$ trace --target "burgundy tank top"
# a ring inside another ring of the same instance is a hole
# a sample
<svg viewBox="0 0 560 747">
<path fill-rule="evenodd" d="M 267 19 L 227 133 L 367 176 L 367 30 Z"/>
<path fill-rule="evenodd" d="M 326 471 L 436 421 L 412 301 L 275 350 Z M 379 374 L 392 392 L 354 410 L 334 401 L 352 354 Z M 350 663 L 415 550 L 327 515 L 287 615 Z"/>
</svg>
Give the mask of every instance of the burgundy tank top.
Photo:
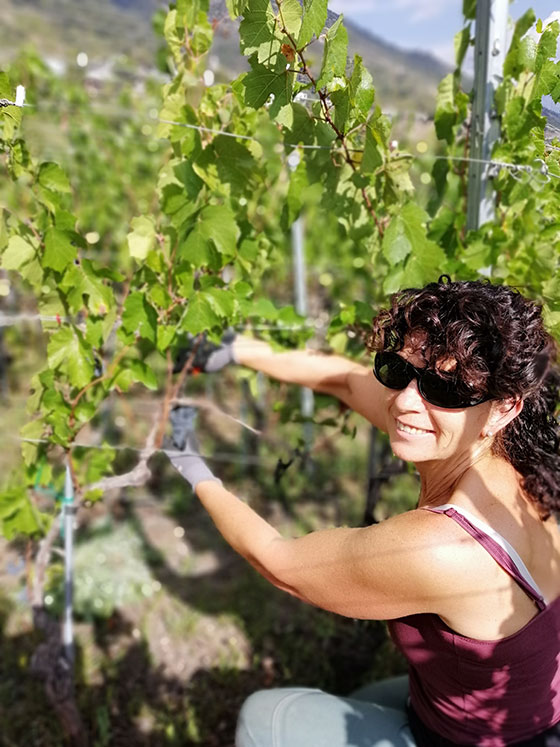
<svg viewBox="0 0 560 747">
<path fill-rule="evenodd" d="M 537 735 L 545 733 L 560 722 L 560 596 L 548 605 L 516 550 L 500 535 L 466 510 L 450 504 L 429 509 L 449 516 L 482 545 L 503 569 L 515 579 L 537 606 L 538 612 L 521 630 L 503 639 L 490 641 L 468 638 L 453 631 L 436 614 L 418 614 L 390 621 L 389 628 L 392 638 L 409 662 L 410 698 L 414 713 L 428 730 L 442 737 L 441 744 L 476 745 L 483 747 L 498 747 L 531 741 Z M 551 729 L 559 740 L 542 744 L 560 744 L 560 728 Z"/>
</svg>

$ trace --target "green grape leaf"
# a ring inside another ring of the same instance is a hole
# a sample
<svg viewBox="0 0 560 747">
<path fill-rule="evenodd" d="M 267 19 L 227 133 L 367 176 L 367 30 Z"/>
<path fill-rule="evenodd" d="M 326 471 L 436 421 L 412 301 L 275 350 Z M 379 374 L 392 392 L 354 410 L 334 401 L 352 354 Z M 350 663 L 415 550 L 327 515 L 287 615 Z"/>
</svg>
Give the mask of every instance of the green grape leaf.
<svg viewBox="0 0 560 747">
<path fill-rule="evenodd" d="M 181 325 L 184 330 L 194 335 L 211 329 L 216 326 L 220 325 L 220 319 L 213 309 L 211 304 L 205 293 L 198 292 L 189 302 L 187 311 Z"/>
<path fill-rule="evenodd" d="M 343 18 L 341 14 L 329 30 L 326 37 L 322 65 L 320 75 L 317 81 L 317 88 L 324 88 L 335 78 L 344 78 L 347 64 L 348 34 L 342 22 Z"/>
<path fill-rule="evenodd" d="M 91 484 L 101 479 L 108 474 L 113 473 L 113 463 L 117 452 L 104 442 L 102 445 L 105 448 L 85 451 L 87 458 L 85 464 L 85 480 L 86 484 Z"/>
<path fill-rule="evenodd" d="M 350 92 L 347 86 L 341 89 L 335 91 L 330 95 L 331 100 L 334 105 L 334 123 L 336 128 L 343 133 L 345 133 L 347 123 L 349 118 L 351 106 L 350 97 Z"/>
<path fill-rule="evenodd" d="M 79 266 L 71 264 L 66 271 L 62 280 L 59 284 L 59 288 L 65 292 L 72 311 L 77 312 L 84 307 L 84 298 L 88 310 L 96 316 L 104 316 L 114 304 L 114 295 L 111 287 L 105 284 L 102 278 L 97 275 L 90 260 L 83 260 Z"/>
<path fill-rule="evenodd" d="M 354 65 L 349 85 L 349 89 L 350 99 L 353 105 L 363 117 L 367 117 L 373 105 L 375 97 L 375 90 L 373 84 L 373 80 L 371 75 L 364 65 L 361 57 L 357 54 L 354 59 Z"/>
<path fill-rule="evenodd" d="M 246 146 L 227 136 L 219 135 L 213 140 L 212 149 L 206 148 L 205 153 L 211 152 L 217 169 L 217 173 L 222 183 L 231 185 L 234 191 L 241 192 L 251 190 L 254 185 L 257 165 L 254 157 Z M 201 165 L 199 159 L 196 165 Z"/>
<path fill-rule="evenodd" d="M 209 246 L 210 240 L 221 256 L 222 267 L 229 259 L 235 256 L 237 242 L 240 232 L 234 214 L 228 206 L 211 205 L 202 209 L 198 215 L 196 221 L 179 249 L 179 256 L 195 266 L 212 265 L 214 257 Z"/>
<path fill-rule="evenodd" d="M 535 71 L 540 72 L 549 61 L 555 59 L 557 54 L 558 37 L 560 32 L 560 24 L 555 21 L 548 25 L 541 35 L 538 45 L 535 63 Z"/>
<path fill-rule="evenodd" d="M 212 44 L 213 38 L 213 30 L 207 18 L 201 18 L 199 17 L 196 24 L 193 29 L 190 41 L 190 46 L 193 54 L 197 56 L 201 56 L 209 50 Z"/>
<path fill-rule="evenodd" d="M 534 24 L 536 19 L 535 13 L 532 9 L 528 9 L 520 19 L 516 22 L 512 39 L 504 64 L 504 76 L 509 76 L 516 77 L 523 70 L 523 66 L 520 60 L 523 54 L 520 48 L 525 35 Z"/>
<path fill-rule="evenodd" d="M 384 235 L 382 246 L 383 253 L 391 265 L 396 265 L 406 258 L 411 253 L 418 252 L 427 240 L 425 227 L 428 215 L 418 206 L 409 201 L 392 219 Z"/>
<path fill-rule="evenodd" d="M 32 260 L 36 258 L 36 250 L 33 245 L 18 235 L 14 235 L 9 240 L 6 248 L 2 255 L 2 261 L 1 265 L 4 270 L 20 270 L 21 267 Z"/>
<path fill-rule="evenodd" d="M 455 34 L 454 40 L 455 62 L 459 69 L 462 65 L 471 40 L 471 24 L 469 24 L 460 31 Z"/>
<path fill-rule="evenodd" d="M 282 0 L 281 6 L 279 9 L 279 15 L 284 24 L 285 31 L 293 38 L 297 38 L 299 34 L 302 23 L 302 7 L 298 0 Z"/>
<path fill-rule="evenodd" d="M 27 487 L 23 484 L 12 484 L 0 491 L 0 531 L 7 540 L 11 540 L 18 535 L 22 534 L 28 536 L 41 535 L 48 526 L 48 518 L 39 512 L 31 503 Z"/>
<path fill-rule="evenodd" d="M 378 146 L 378 140 L 375 133 L 371 127 L 368 127 L 366 131 L 366 142 L 360 168 L 363 174 L 368 174 L 373 173 L 383 162 L 383 157 Z"/>
<path fill-rule="evenodd" d="M 434 242 L 427 239 L 424 230 L 420 237 L 416 237 L 417 239 L 413 252 L 409 257 L 406 263 L 401 281 L 405 287 L 423 287 L 426 283 L 436 281 L 441 274 L 446 271 L 446 256 L 442 249 Z"/>
<path fill-rule="evenodd" d="M 179 60 L 181 56 L 181 51 L 184 40 L 177 32 L 177 26 L 178 14 L 176 9 L 171 9 L 167 15 L 164 24 L 164 37 L 175 60 Z"/>
<path fill-rule="evenodd" d="M 148 302 L 144 293 L 137 291 L 130 294 L 126 299 L 122 316 L 122 326 L 125 331 L 155 343 L 157 331 L 157 314 L 154 308 Z"/>
<path fill-rule="evenodd" d="M 240 43 L 244 55 L 249 57 L 257 52 L 259 62 L 269 59 L 273 53 L 278 51 L 280 44 L 276 34 L 276 18 L 272 10 L 269 0 L 252 0 L 249 5 L 244 11 L 244 16 L 239 27 Z"/>
<path fill-rule="evenodd" d="M 41 444 L 37 443 L 33 443 L 33 441 L 38 441 L 44 438 L 45 422 L 41 419 L 35 419 L 25 424 L 20 430 L 20 435 L 22 439 L 21 446 L 22 457 L 24 462 L 28 466 L 37 462 Z M 29 443 L 24 439 L 30 439 Z"/>
<path fill-rule="evenodd" d="M 117 372 L 111 381 L 109 388 L 112 389 L 116 388 L 127 393 L 133 383 L 141 383 L 149 389 L 154 391 L 158 389 L 158 383 L 157 378 L 153 370 L 143 361 L 135 359 L 130 359 L 125 362 L 123 366 Z"/>
<path fill-rule="evenodd" d="M 242 15 L 249 0 L 226 0 L 226 6 L 228 10 L 230 16 L 232 20 L 236 20 L 240 16 Z"/>
<path fill-rule="evenodd" d="M 309 184 L 307 170 L 305 162 L 301 161 L 296 168 L 291 171 L 290 176 L 290 180 L 284 208 L 284 219 L 286 223 L 286 228 L 289 228 L 298 217 L 303 206 L 303 194 Z"/>
<path fill-rule="evenodd" d="M 273 116 L 284 106 L 290 103 L 293 85 L 293 74 L 286 71 L 285 65 L 276 65 L 273 70 L 253 60 L 251 64 L 252 70 L 243 77 L 244 96 L 247 106 L 257 109 L 261 108 L 270 98 L 274 96 L 274 106 L 270 109 Z"/>
<path fill-rule="evenodd" d="M 283 108 L 281 115 L 275 120 L 284 127 L 285 142 L 290 146 L 294 146 L 300 143 L 309 145 L 314 143 L 315 137 L 315 128 L 313 120 L 305 107 L 298 103 L 292 103 Z"/>
<path fill-rule="evenodd" d="M 157 348 L 160 353 L 165 353 L 172 343 L 176 334 L 176 326 L 168 326 L 160 324 L 157 329 L 157 339 L 156 344 Z"/>
<path fill-rule="evenodd" d="M 49 367 L 54 370 L 59 368 L 66 373 L 71 384 L 79 388 L 83 387 L 92 379 L 94 371 L 94 363 L 92 351 L 78 331 L 70 327 L 64 327 L 52 335 L 47 346 L 47 355 Z"/>
<path fill-rule="evenodd" d="M 0 130 L 0 135 L 7 144 L 13 140 L 15 133 L 21 122 L 23 109 L 19 107 L 11 106 L 0 109 L 0 123 L 2 127 Z M 15 101 L 15 92 L 6 73 L 0 71 L 0 98 L 5 98 L 11 101 Z"/>
<path fill-rule="evenodd" d="M 327 21 L 328 9 L 328 0 L 303 0 L 303 19 L 297 42 L 299 49 L 307 45 L 315 37 L 319 37 Z"/>
<path fill-rule="evenodd" d="M 144 216 L 139 216 L 131 220 L 131 225 L 132 231 L 127 234 L 127 240 L 130 256 L 140 261 L 145 260 L 150 250 L 154 248 L 156 241 L 156 232 L 154 222 L 152 218 Z"/>
<path fill-rule="evenodd" d="M 55 228 L 49 228 L 45 235 L 45 249 L 42 262 L 43 267 L 49 268 L 59 272 L 65 269 L 77 256 L 77 249 L 74 243 L 75 237 L 73 233 Z"/>
<path fill-rule="evenodd" d="M 71 213 L 65 210 L 61 209 L 56 211 L 55 218 L 55 225 L 58 229 L 63 230 L 67 230 L 75 233 L 76 223 L 76 217 Z"/>
<path fill-rule="evenodd" d="M 163 188 L 161 204 L 164 213 L 169 216 L 173 226 L 179 228 L 196 212 L 197 206 L 184 187 L 176 184 L 169 184 Z M 198 193 L 203 184 L 202 180 L 197 176 L 190 165 L 192 173 L 198 181 L 199 187 L 197 191 Z"/>
<path fill-rule="evenodd" d="M 258 317 L 270 321 L 275 321 L 278 317 L 279 311 L 270 300 L 266 298 L 259 298 L 253 302 L 250 308 L 249 315 L 253 317 Z"/>
<path fill-rule="evenodd" d="M 157 283 L 157 279 L 150 288 L 148 294 L 150 301 L 157 307 L 168 309 L 172 302 L 172 299 L 165 287 Z"/>
<path fill-rule="evenodd" d="M 463 0 L 463 16 L 467 19 L 471 20 L 475 20 L 476 16 L 476 10 L 477 0 Z"/>
<path fill-rule="evenodd" d="M 453 128 L 456 123 L 457 115 L 455 105 L 455 86 L 454 77 L 451 73 L 443 78 L 438 87 L 438 91 L 435 116 L 434 120 L 437 135 L 439 139 L 443 139 L 450 143 L 454 140 Z"/>
<path fill-rule="evenodd" d="M 461 259 L 468 268 L 475 271 L 483 268 L 492 266 L 496 261 L 495 250 L 491 243 L 485 240 L 480 239 L 471 242 L 463 251 L 461 255 Z"/>
<path fill-rule="evenodd" d="M 212 288 L 205 290 L 204 295 L 214 312 L 222 319 L 229 319 L 233 316 L 235 308 L 235 297 L 229 290 L 217 288 Z"/>
<path fill-rule="evenodd" d="M 66 174 L 58 164 L 53 162 L 45 162 L 40 165 L 38 176 L 38 181 L 41 186 L 51 191 L 65 193 L 71 192 L 71 188 Z"/>
</svg>

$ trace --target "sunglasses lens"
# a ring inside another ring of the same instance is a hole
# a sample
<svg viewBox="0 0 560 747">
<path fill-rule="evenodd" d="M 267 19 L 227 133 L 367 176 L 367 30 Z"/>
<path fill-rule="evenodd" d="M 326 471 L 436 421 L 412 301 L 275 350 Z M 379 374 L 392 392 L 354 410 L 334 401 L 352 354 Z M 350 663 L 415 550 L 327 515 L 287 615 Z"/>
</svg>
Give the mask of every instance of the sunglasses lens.
<svg viewBox="0 0 560 747">
<path fill-rule="evenodd" d="M 403 359 L 399 356 L 393 353 L 382 352 L 377 354 L 375 360 L 374 372 L 378 380 L 386 387 L 398 390 L 406 388 L 413 377 L 414 373 Z"/>
<path fill-rule="evenodd" d="M 436 406 L 444 408 L 460 408 L 468 406 L 471 404 L 470 400 L 465 401 L 465 399 L 456 389 L 454 382 L 445 380 L 433 372 L 427 372 L 422 375 L 420 385 L 420 391 L 423 397 L 430 403 Z"/>
</svg>

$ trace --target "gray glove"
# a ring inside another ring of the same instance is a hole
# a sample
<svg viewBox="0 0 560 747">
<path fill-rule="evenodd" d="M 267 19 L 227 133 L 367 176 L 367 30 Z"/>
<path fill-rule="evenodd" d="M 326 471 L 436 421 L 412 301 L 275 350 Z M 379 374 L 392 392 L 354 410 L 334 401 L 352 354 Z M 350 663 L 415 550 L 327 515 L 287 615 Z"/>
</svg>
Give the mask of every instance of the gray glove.
<svg viewBox="0 0 560 747">
<path fill-rule="evenodd" d="M 172 464 L 192 487 L 194 491 L 198 483 L 207 480 L 215 481 L 221 484 L 221 480 L 215 477 L 200 455 L 199 448 L 195 433 L 197 410 L 192 407 L 181 406 L 173 409 L 170 418 L 173 428 L 172 442 L 177 451 L 167 449 L 166 452 Z"/>
<path fill-rule="evenodd" d="M 237 363 L 234 354 L 233 345 L 236 336 L 234 329 L 228 329 L 224 334 L 219 345 L 209 342 L 205 336 L 198 344 L 191 365 L 191 370 L 196 370 L 204 372 L 216 372 L 220 370 L 230 363 Z M 191 355 L 194 345 L 195 337 L 189 334 L 187 340 L 185 347 L 181 349 L 175 362 L 174 369 L 175 373 L 181 371 L 183 367 Z"/>
</svg>

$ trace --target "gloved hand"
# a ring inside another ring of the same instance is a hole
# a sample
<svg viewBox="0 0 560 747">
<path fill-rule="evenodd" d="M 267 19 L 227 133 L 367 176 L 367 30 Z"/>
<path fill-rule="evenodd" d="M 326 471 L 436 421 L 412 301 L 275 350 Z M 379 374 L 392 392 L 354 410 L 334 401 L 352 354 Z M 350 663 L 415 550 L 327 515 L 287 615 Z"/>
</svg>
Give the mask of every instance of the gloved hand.
<svg viewBox="0 0 560 747">
<path fill-rule="evenodd" d="M 198 483 L 207 480 L 215 481 L 221 484 L 221 480 L 215 477 L 200 455 L 198 444 L 195 433 L 195 428 L 197 413 L 197 409 L 189 406 L 177 406 L 170 414 L 170 420 L 173 426 L 172 443 L 176 450 L 165 449 L 172 464 L 192 487 L 194 491 Z"/>
<path fill-rule="evenodd" d="M 218 345 L 208 341 L 205 334 L 202 340 L 198 343 L 194 357 L 191 363 L 190 370 L 197 370 L 203 372 L 216 372 L 220 370 L 230 363 L 237 363 L 233 350 L 233 345 L 236 335 L 234 329 L 228 329 L 224 334 L 220 344 Z M 194 336 L 189 334 L 187 337 L 187 344 L 179 353 L 175 362 L 173 372 L 176 373 L 180 372 L 191 355 L 196 339 Z"/>
</svg>

